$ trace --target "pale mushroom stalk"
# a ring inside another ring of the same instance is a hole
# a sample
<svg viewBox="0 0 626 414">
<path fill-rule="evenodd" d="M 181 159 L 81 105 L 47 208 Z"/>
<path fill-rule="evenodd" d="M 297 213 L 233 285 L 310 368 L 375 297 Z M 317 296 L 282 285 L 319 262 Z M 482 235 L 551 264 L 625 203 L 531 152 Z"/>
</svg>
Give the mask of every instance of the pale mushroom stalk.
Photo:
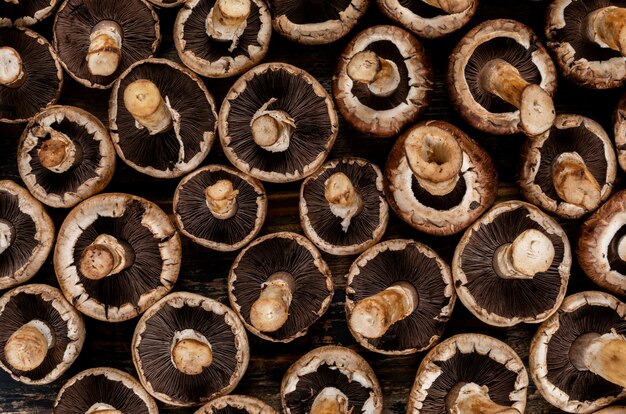
<svg viewBox="0 0 626 414">
<path fill-rule="evenodd" d="M 453 14 L 460 13 L 468 9 L 472 4 L 472 0 L 422 0 L 423 2 L 432 6 L 440 9 L 449 14 Z"/>
<path fill-rule="evenodd" d="M 590 371 L 610 382 L 626 389 L 626 372 L 623 367 L 626 366 L 626 338 L 614 331 L 603 335 L 592 333 L 585 334 L 578 338 L 571 346 L 569 356 L 572 363 L 577 369 L 584 371 Z"/>
<path fill-rule="evenodd" d="M 8 221 L 0 219 L 0 254 L 4 253 L 12 244 L 14 240 L 15 236 L 15 230 L 13 225 Z"/>
<path fill-rule="evenodd" d="M 109 76 L 117 71 L 121 59 L 122 37 L 123 36 L 122 29 L 116 22 L 109 20 L 104 20 L 95 25 L 90 34 L 90 42 L 86 58 L 89 71 L 92 75 L 101 76 Z"/>
<path fill-rule="evenodd" d="M 489 396 L 487 387 L 472 383 L 458 383 L 450 390 L 445 399 L 445 404 L 449 414 L 521 414 L 518 410 L 514 408 L 500 405 L 492 401 Z"/>
<path fill-rule="evenodd" d="M 34 135 L 40 137 L 50 136 L 50 138 L 43 142 L 38 152 L 38 157 L 41 164 L 44 168 L 56 173 L 64 173 L 77 164 L 82 158 L 82 154 L 80 150 L 67 135 L 53 129 L 38 128 L 41 130 L 33 130 Z"/>
<path fill-rule="evenodd" d="M 554 259 L 555 253 L 554 247 L 552 242 L 543 232 L 533 229 L 528 229 L 517 236 L 513 242 L 502 246 L 496 250 L 494 257 L 494 264 L 500 276 L 505 279 L 531 279 L 538 273 L 547 271 L 550 267 Z"/>
<path fill-rule="evenodd" d="M 216 40 L 229 41 L 233 42 L 228 50 L 232 52 L 237 46 L 239 38 L 243 33 L 247 26 L 247 20 L 251 11 L 251 0 L 217 0 L 207 16 L 206 25 L 206 29 L 207 35 Z"/>
<path fill-rule="evenodd" d="M 349 177 L 345 173 L 338 172 L 330 176 L 325 183 L 325 188 L 324 195 L 329 204 L 331 212 L 337 217 L 342 219 L 341 225 L 344 232 L 347 232 L 352 218 L 360 213 L 363 207 L 363 202 L 361 196 L 352 183 Z"/>
<path fill-rule="evenodd" d="M 206 202 L 211 214 L 217 218 L 222 220 L 230 218 L 234 216 L 238 210 L 237 199 L 239 191 L 234 189 L 233 184 L 230 180 L 222 179 L 205 189 Z"/>
<path fill-rule="evenodd" d="M 312 404 L 310 412 L 312 414 L 349 414 L 348 405 L 348 397 L 340 390 L 334 387 L 325 387 L 316 396 Z"/>
<path fill-rule="evenodd" d="M 111 235 L 101 234 L 83 251 L 79 264 L 80 272 L 86 277 L 93 280 L 99 280 L 114 275 L 131 266 L 134 260 L 134 253 L 131 247 L 125 242 L 117 239 Z"/>
<path fill-rule="evenodd" d="M 589 170 L 581 156 L 575 152 L 567 152 L 561 154 L 553 161 L 552 168 L 552 178 L 554 187 L 559 197 L 567 202 L 581 207 L 589 211 L 594 209 L 601 203 L 601 186 Z"/>
<path fill-rule="evenodd" d="M 133 82 L 127 86 L 124 92 L 124 105 L 129 112 L 134 118 L 138 124 L 148 129 L 151 135 L 157 134 L 165 131 L 171 128 L 173 124 L 172 115 L 157 86 L 149 80 L 141 79 Z"/>
<path fill-rule="evenodd" d="M 49 350 L 53 345 L 54 337 L 50 328 L 45 322 L 35 319 L 22 326 L 10 336 L 5 345 L 4 350 L 4 355 L 7 363 L 17 370 L 24 371 L 31 371 L 40 366 L 43 362 Z"/>
<path fill-rule="evenodd" d="M 375 52 L 367 50 L 356 53 L 351 57 L 346 69 L 348 75 L 354 82 L 365 83 L 368 87 L 371 93 L 380 97 L 387 97 L 393 94 L 399 86 L 401 79 L 397 66 L 393 61 L 379 57 Z"/>
<path fill-rule="evenodd" d="M 206 337 L 200 333 L 192 329 L 186 329 L 175 334 L 172 340 L 171 353 L 172 361 L 177 370 L 187 375 L 198 375 L 202 373 L 204 369 L 210 366 L 213 360 L 212 348 Z"/>
<path fill-rule="evenodd" d="M 26 76 L 23 66 L 23 63 L 20 54 L 14 49 L 8 46 L 0 47 L 0 85 L 11 88 L 18 88 L 24 83 Z"/>
<path fill-rule="evenodd" d="M 605 48 L 610 48 L 619 52 L 626 57 L 626 8 L 612 6 L 608 6 L 594 11 L 588 15 L 585 21 L 585 28 L 586 36 L 592 41 Z"/>
<path fill-rule="evenodd" d="M 250 311 L 250 321 L 255 328 L 262 332 L 273 332 L 279 329 L 286 323 L 289 313 L 289 308 L 291 304 L 294 285 L 293 277 L 288 272 L 278 272 L 271 275 L 262 286 L 262 291 L 259 297 L 253 304 Z"/>
<path fill-rule="evenodd" d="M 123 414 L 122 412 L 118 410 L 114 407 L 108 404 L 104 403 L 96 403 L 91 406 L 85 413 L 86 414 Z"/>
<path fill-rule="evenodd" d="M 279 110 L 268 110 L 267 108 L 276 101 L 276 98 L 271 98 L 253 115 L 251 122 L 252 135 L 255 143 L 266 150 L 272 152 L 281 152 L 286 150 L 289 146 L 291 137 L 296 127 L 295 121 L 286 112 Z"/>
</svg>

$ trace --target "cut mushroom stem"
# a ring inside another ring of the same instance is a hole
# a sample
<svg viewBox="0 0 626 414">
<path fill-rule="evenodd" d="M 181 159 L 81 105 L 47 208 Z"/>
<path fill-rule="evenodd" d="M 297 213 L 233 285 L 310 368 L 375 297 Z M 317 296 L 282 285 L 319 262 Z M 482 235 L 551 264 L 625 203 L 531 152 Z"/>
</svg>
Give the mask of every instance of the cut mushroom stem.
<svg viewBox="0 0 626 414">
<path fill-rule="evenodd" d="M 366 84 L 372 94 L 381 97 L 387 97 L 394 93 L 400 84 L 401 78 L 397 66 L 393 61 L 379 57 L 375 52 L 369 50 L 356 53 L 351 57 L 347 67 L 347 74 L 353 81 Z"/>
<path fill-rule="evenodd" d="M 15 235 L 15 229 L 11 222 L 6 220 L 0 219 L 0 255 L 11 246 L 14 241 Z"/>
<path fill-rule="evenodd" d="M 349 414 L 348 405 L 348 397 L 343 392 L 336 388 L 332 387 L 324 387 L 318 394 L 313 401 L 310 412 L 312 414 Z"/>
<path fill-rule="evenodd" d="M 337 172 L 330 176 L 325 183 L 325 188 L 324 195 L 329 204 L 331 212 L 336 216 L 342 219 L 341 225 L 344 232 L 347 232 L 352 218 L 360 213 L 363 206 L 362 197 L 356 189 L 347 175 L 341 172 Z"/>
<path fill-rule="evenodd" d="M 592 41 L 605 48 L 610 48 L 619 52 L 626 57 L 626 8 L 610 6 L 595 10 L 587 16 L 585 24 L 587 37 Z"/>
<path fill-rule="evenodd" d="M 284 151 L 289 147 L 290 139 L 296 127 L 295 121 L 286 112 L 279 110 L 268 110 L 267 108 L 276 101 L 276 98 L 272 98 L 262 106 L 254 115 L 251 122 L 252 135 L 255 143 L 270 152 L 280 152 Z"/>
<path fill-rule="evenodd" d="M 488 388 L 485 386 L 481 386 L 475 383 L 458 383 L 448 393 L 445 399 L 445 406 L 450 414 L 521 414 L 518 410 L 514 408 L 500 405 L 492 401 L 488 394 Z"/>
<path fill-rule="evenodd" d="M 581 156 L 575 152 L 567 152 L 559 155 L 554 161 L 552 167 L 552 177 L 554 187 L 559 197 L 565 201 L 583 208 L 589 211 L 594 209 L 601 203 L 601 186 L 589 170 Z"/>
<path fill-rule="evenodd" d="M 173 126 L 172 115 L 157 86 L 149 80 L 141 79 L 133 82 L 127 86 L 124 92 L 124 104 L 126 108 L 140 125 L 148 129 L 151 135 L 157 134 L 165 131 Z"/>
<path fill-rule="evenodd" d="M 0 85 L 11 88 L 18 88 L 24 83 L 26 76 L 25 74 L 21 57 L 16 50 L 7 46 L 0 47 Z"/>
<path fill-rule="evenodd" d="M 357 333 L 366 338 L 379 338 L 383 336 L 392 325 L 408 316 L 414 311 L 418 304 L 418 295 L 415 289 L 411 284 L 404 282 L 399 282 L 372 296 L 364 299 L 357 303 L 352 312 L 349 323 L 352 330 Z"/>
<path fill-rule="evenodd" d="M 229 51 L 233 51 L 237 47 L 238 39 L 247 27 L 247 20 L 251 11 L 251 0 L 217 0 L 207 16 L 206 25 L 206 31 L 209 36 L 216 40 L 229 41 L 233 42 Z"/>
<path fill-rule="evenodd" d="M 255 328 L 262 332 L 273 332 L 281 328 L 286 322 L 288 318 L 294 284 L 293 278 L 289 273 L 283 272 L 277 272 L 270 276 L 262 286 L 262 291 L 259 297 L 252 306 L 250 312 L 250 321 Z"/>
<path fill-rule="evenodd" d="M 175 334 L 172 342 L 171 353 L 172 361 L 177 370 L 187 375 L 198 375 L 202 373 L 204 369 L 210 366 L 213 360 L 212 348 L 205 336 L 198 332 L 192 329 L 186 329 Z"/>
<path fill-rule="evenodd" d="M 117 71 L 121 59 L 122 37 L 122 29 L 116 22 L 108 20 L 104 20 L 95 25 L 90 34 L 90 43 L 86 57 L 88 68 L 91 74 L 97 76 L 109 76 Z"/>
<path fill-rule="evenodd" d="M 614 331 L 613 332 L 602 335 L 595 333 L 588 333 L 581 336 L 572 344 L 569 355 L 571 363 L 579 370 L 584 371 L 590 371 L 610 382 L 626 389 L 626 372 L 623 367 L 626 366 L 626 338 Z"/>
<path fill-rule="evenodd" d="M 45 131 L 41 127 L 42 131 L 34 131 L 34 134 L 41 137 L 50 136 L 50 138 L 44 141 L 39 149 L 38 156 L 40 162 L 43 167 L 55 173 L 64 173 L 74 166 L 79 163 L 82 158 L 82 154 L 71 139 L 65 134 L 52 129 Z"/>
<path fill-rule="evenodd" d="M 114 275 L 131 266 L 134 260 L 134 254 L 132 249 L 127 243 L 106 234 L 101 234 L 83 251 L 79 265 L 81 274 L 92 280 L 99 280 L 109 276 Z"/>
<path fill-rule="evenodd" d="M 104 403 L 96 403 L 91 406 L 85 413 L 86 414 L 123 414 L 122 412 L 118 410 L 114 407 L 108 404 Z"/>
<path fill-rule="evenodd" d="M 222 179 L 205 189 L 206 202 L 209 209 L 213 216 L 222 220 L 230 218 L 234 216 L 238 209 L 237 202 L 237 196 L 240 192 L 234 189 L 232 182 L 230 180 Z"/>
<path fill-rule="evenodd" d="M 550 267 L 554 259 L 555 253 L 554 247 L 552 241 L 541 231 L 534 229 L 528 229 L 517 236 L 512 243 L 504 245 L 497 249 L 494 257 L 496 270 L 499 276 L 505 279 L 531 279 L 538 273 L 547 271 Z"/>
<path fill-rule="evenodd" d="M 53 333 L 49 326 L 44 322 L 40 320 L 32 320 L 21 327 L 10 336 L 5 345 L 4 350 L 4 355 L 7 363 L 17 370 L 27 372 L 39 367 L 43 362 L 49 350 L 53 344 Z"/>
<path fill-rule="evenodd" d="M 481 88 L 490 93 L 513 105 L 519 109 L 520 125 L 525 133 L 532 136 L 541 134 L 551 128 L 556 118 L 552 97 L 538 85 L 529 83 L 522 77 L 517 69 L 503 59 L 493 59 L 482 68 L 480 74 L 480 82 Z"/>
<path fill-rule="evenodd" d="M 440 9 L 449 14 L 453 14 L 460 13 L 468 9 L 472 4 L 472 0 L 422 0 L 423 2 Z"/>
</svg>

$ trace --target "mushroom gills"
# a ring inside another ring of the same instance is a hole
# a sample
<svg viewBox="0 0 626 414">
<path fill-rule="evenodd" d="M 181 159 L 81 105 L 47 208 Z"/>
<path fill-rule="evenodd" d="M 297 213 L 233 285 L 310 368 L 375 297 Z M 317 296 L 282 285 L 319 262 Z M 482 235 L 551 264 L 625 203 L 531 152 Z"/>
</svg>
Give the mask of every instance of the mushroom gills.
<svg viewBox="0 0 626 414">
<path fill-rule="evenodd" d="M 109 76 L 115 73 L 119 66 L 121 58 L 122 40 L 123 35 L 121 26 L 112 20 L 104 20 L 95 25 L 90 34 L 90 42 L 86 58 L 88 69 L 91 74 L 97 76 Z"/>
<path fill-rule="evenodd" d="M 453 14 L 460 13 L 468 9 L 472 4 L 472 0 L 421 0 L 425 3 L 432 6 L 440 9 L 449 14 Z"/>
<path fill-rule="evenodd" d="M 134 251 L 130 245 L 126 242 L 107 234 L 100 234 L 82 253 L 79 265 L 80 273 L 87 278 L 93 280 L 100 280 L 116 274 L 129 267 L 133 264 L 135 258 Z"/>
<path fill-rule="evenodd" d="M 600 204 L 602 196 L 601 192 L 602 188 L 585 163 L 582 157 L 576 152 L 566 152 L 561 154 L 553 161 L 552 168 L 552 178 L 554 187 L 559 197 L 565 201 L 583 208 L 588 211 L 595 209 Z"/>
<path fill-rule="evenodd" d="M 42 365 L 48 353 L 48 350 L 54 346 L 54 333 L 47 323 L 41 320 L 34 319 L 23 325 L 10 336 L 5 345 L 4 350 L 4 356 L 8 364 L 15 369 L 21 371 L 26 372 L 31 371 Z"/>
<path fill-rule="evenodd" d="M 7 220 L 0 219 L 0 255 L 5 251 L 13 244 L 15 240 L 16 232 L 15 228 L 11 222 Z"/>
<path fill-rule="evenodd" d="M 279 110 L 269 110 L 268 107 L 278 100 L 275 98 L 270 98 L 254 115 L 250 123 L 253 139 L 255 143 L 264 149 L 270 152 L 282 152 L 289 149 L 290 139 L 296 127 L 295 121 L 286 112 Z"/>
<path fill-rule="evenodd" d="M 40 139 L 50 136 L 41 144 L 37 155 L 42 166 L 48 170 L 60 174 L 65 173 L 82 162 L 83 156 L 81 145 L 76 145 L 74 141 L 65 134 L 50 127 L 37 127 L 32 130 L 33 135 Z"/>
<path fill-rule="evenodd" d="M 492 401 L 489 395 L 489 391 L 487 386 L 481 386 L 475 383 L 458 383 L 447 394 L 445 400 L 445 405 L 448 413 L 453 414 L 521 414 L 517 409 L 500 405 Z"/>
<path fill-rule="evenodd" d="M 255 328 L 262 332 L 274 332 L 281 328 L 287 321 L 289 314 L 289 309 L 292 300 L 295 283 L 294 279 L 291 274 L 284 272 L 276 272 L 269 277 L 262 285 L 262 291 L 258 298 L 251 307 L 250 314 L 250 321 Z"/>
<path fill-rule="evenodd" d="M 623 369 L 626 364 L 626 338 L 613 330 L 611 332 L 603 335 L 595 333 L 589 333 L 579 336 L 573 343 L 569 352 L 569 357 L 572 364 L 580 371 L 590 371 L 606 380 L 623 388 L 626 388 L 626 371 Z"/>
<path fill-rule="evenodd" d="M 128 85 L 124 91 L 124 105 L 128 111 L 134 118 L 138 129 L 147 128 L 150 134 L 153 135 L 164 132 L 175 126 L 180 117 L 163 98 L 158 87 L 152 81 L 145 79 L 139 79 Z"/>
<path fill-rule="evenodd" d="M 109 404 L 103 403 L 95 403 L 84 413 L 87 414 L 125 414 L 118 410 L 116 408 Z"/>
<path fill-rule="evenodd" d="M 208 14 L 206 21 L 206 32 L 208 36 L 214 39 L 222 41 L 230 41 L 231 45 L 228 50 L 232 53 L 238 45 L 239 38 L 244 32 L 247 26 L 247 20 L 251 12 L 251 0 L 217 0 Z"/>
<path fill-rule="evenodd" d="M 603 48 L 609 48 L 619 52 L 626 57 L 626 8 L 613 6 L 609 6 L 595 10 L 587 15 L 584 21 L 584 30 L 587 38 Z"/>
<path fill-rule="evenodd" d="M 342 219 L 341 225 L 344 232 L 347 232 L 352 218 L 360 213 L 363 207 L 363 200 L 359 191 L 355 188 L 350 179 L 347 175 L 341 172 L 337 172 L 332 175 L 326 180 L 324 190 L 324 195 L 329 204 L 330 210 L 335 216 Z"/>
<path fill-rule="evenodd" d="M 205 336 L 197 331 L 192 329 L 185 329 L 174 334 L 172 341 L 171 352 L 172 362 L 175 368 L 184 374 L 192 376 L 201 374 L 204 370 L 212 364 L 213 360 L 212 348 L 209 342 Z"/>
<path fill-rule="evenodd" d="M 313 401 L 310 411 L 310 414 L 349 414 L 350 412 L 348 408 L 348 397 L 340 390 L 334 387 L 324 387 L 317 395 Z"/>
<path fill-rule="evenodd" d="M 518 235 L 512 243 L 503 245 L 498 248 L 493 256 L 493 264 L 496 272 L 502 279 L 531 279 L 538 273 L 547 271 L 553 263 L 555 255 L 555 249 L 551 240 L 541 231 L 534 229 L 528 229 Z"/>
<path fill-rule="evenodd" d="M 232 181 L 226 179 L 222 179 L 209 186 L 205 190 L 205 194 L 207 206 L 214 217 L 223 220 L 233 217 L 238 210 L 237 197 L 239 193 L 239 190 L 235 190 Z"/>
<path fill-rule="evenodd" d="M 366 50 L 358 52 L 351 57 L 346 69 L 348 75 L 354 82 L 366 84 L 371 93 L 379 97 L 387 97 L 393 94 L 398 88 L 401 82 L 401 78 L 398 67 L 394 61 L 380 57 L 373 50 Z"/>
<path fill-rule="evenodd" d="M 21 56 L 16 50 L 8 46 L 0 47 L 0 86 L 3 86 L 11 88 L 18 88 L 25 82 L 26 77 Z"/>
</svg>

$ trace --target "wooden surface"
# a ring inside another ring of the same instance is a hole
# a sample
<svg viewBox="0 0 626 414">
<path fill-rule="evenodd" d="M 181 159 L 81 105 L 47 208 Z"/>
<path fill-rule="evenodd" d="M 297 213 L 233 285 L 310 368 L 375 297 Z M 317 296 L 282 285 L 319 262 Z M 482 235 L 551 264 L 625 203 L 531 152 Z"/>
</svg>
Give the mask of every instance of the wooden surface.
<svg viewBox="0 0 626 414">
<path fill-rule="evenodd" d="M 366 351 L 358 346 L 347 330 L 344 311 L 344 276 L 355 257 L 336 257 L 324 255 L 332 270 L 336 286 L 333 302 L 327 313 L 310 328 L 308 335 L 289 344 L 273 344 L 249 335 L 252 355 L 247 373 L 235 391 L 261 398 L 276 408 L 280 408 L 279 386 L 284 373 L 295 360 L 315 347 L 328 344 L 340 344 L 356 350 L 370 362 L 378 376 L 384 395 L 384 412 L 389 413 L 404 413 L 409 392 L 423 354 L 401 357 L 387 357 Z M 461 121 L 449 105 L 443 84 L 448 55 L 463 34 L 478 22 L 491 18 L 513 18 L 529 25 L 543 38 L 542 27 L 546 1 L 514 0 L 481 0 L 477 14 L 467 27 L 445 39 L 423 41 L 435 67 L 436 87 L 431 105 L 422 119 L 445 119 L 462 128 L 482 144 L 496 161 L 500 178 L 499 200 L 519 198 L 514 177 L 523 136 L 496 137 L 474 131 Z M 54 383 L 46 386 L 28 386 L 13 381 L 5 372 L 0 372 L 0 413 L 50 413 L 57 393 L 68 378 L 89 367 L 110 366 L 135 374 L 131 359 L 130 346 L 135 320 L 117 324 L 109 324 L 86 318 L 87 336 L 82 353 L 67 373 Z M 174 290 L 195 292 L 228 303 L 226 292 L 226 277 L 236 253 L 225 254 L 204 249 L 183 237 L 183 262 L 180 277 Z M 328 46 L 305 46 L 293 44 L 274 34 L 266 61 L 286 61 L 308 70 L 329 90 L 332 73 L 340 52 L 354 34 L 371 25 L 389 23 L 374 6 L 369 11 L 358 28 L 346 38 Z M 599 121 L 612 136 L 611 116 L 622 90 L 600 91 L 583 90 L 560 78 L 556 101 L 557 112 L 582 114 Z M 445 337 L 462 332 L 486 333 L 508 342 L 527 363 L 529 342 L 537 326 L 524 325 L 504 330 L 489 327 L 477 320 L 457 301 L 452 319 L 445 332 Z M 106 190 L 132 193 L 157 202 L 166 212 L 171 213 L 171 200 L 178 180 L 157 180 L 137 173 L 118 160 L 118 167 L 112 182 Z M 298 182 L 282 185 L 266 184 L 269 195 L 269 213 L 261 234 L 282 231 L 301 232 L 297 210 L 299 186 Z M 394 140 L 370 138 L 358 133 L 341 121 L 339 136 L 329 158 L 349 155 L 367 158 L 382 167 Z M 109 92 L 85 89 L 66 75 L 65 86 L 59 103 L 78 106 L 95 114 L 106 124 Z M 385 239 L 412 238 L 430 245 L 449 263 L 459 237 L 433 237 L 418 233 L 392 215 Z M 20 182 L 16 167 L 16 148 L 23 126 L 0 125 L 0 179 L 12 179 Z M 164 41 L 157 55 L 179 61 L 172 44 L 172 29 L 176 10 L 160 10 L 159 14 Z M 531 385 L 528 395 L 527 414 L 561 412 L 549 407 Z M 569 287 L 569 293 L 595 288 L 575 265 Z M 205 82 L 219 103 L 234 80 L 207 80 Z M 40 272 L 30 282 L 58 285 L 49 259 Z M 227 163 L 217 141 L 204 164 Z M 577 234 L 578 222 L 568 222 L 563 224 L 573 242 Z M 194 409 L 178 409 L 159 404 L 162 413 L 192 413 Z M 50 20 L 33 28 L 51 39 Z M 55 222 L 58 227 L 68 211 L 50 209 Z"/>
</svg>

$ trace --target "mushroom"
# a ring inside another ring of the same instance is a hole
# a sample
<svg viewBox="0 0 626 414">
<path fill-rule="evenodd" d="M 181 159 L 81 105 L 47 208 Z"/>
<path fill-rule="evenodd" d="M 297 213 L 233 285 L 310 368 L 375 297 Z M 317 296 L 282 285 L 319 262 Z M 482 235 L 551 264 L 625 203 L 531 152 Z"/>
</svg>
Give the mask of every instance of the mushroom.
<svg viewBox="0 0 626 414">
<path fill-rule="evenodd" d="M 238 171 L 221 165 L 210 165 L 199 169 L 188 175 L 181 181 L 175 191 L 173 205 L 175 221 L 181 232 L 202 246 L 221 251 L 232 251 L 240 249 L 256 237 L 264 222 L 267 211 L 267 196 L 261 182 Z"/>
<path fill-rule="evenodd" d="M 598 411 L 595 411 L 595 414 L 623 414 L 626 410 L 626 406 L 610 406 L 612 407 L 605 408 Z"/>
<path fill-rule="evenodd" d="M 196 72 L 204 76 L 215 78 L 230 77 L 241 73 L 258 64 L 265 56 L 268 50 L 272 29 L 270 10 L 264 0 L 188 0 L 178 14 L 174 28 L 174 39 L 177 52 L 183 63 Z"/>
<path fill-rule="evenodd" d="M 383 178 L 380 169 L 374 164 L 362 158 L 340 158 L 326 163 L 316 173 L 304 180 L 300 190 L 299 211 L 301 224 L 305 234 L 316 246 L 325 252 L 336 255 L 348 255 L 360 253 L 380 241 L 387 227 L 388 217 L 388 206 L 383 193 Z"/>
<path fill-rule="evenodd" d="M 259 399 L 253 397 L 242 395 L 225 395 L 225 396 L 214 399 L 196 411 L 194 414 L 225 414 L 229 413 L 236 414 L 278 414 L 278 412 L 273 408 Z"/>
<path fill-rule="evenodd" d="M 122 371 L 111 368 L 100 367 L 84 370 L 67 381 L 59 392 L 54 405 L 53 414 L 110 414 L 135 413 L 158 414 L 158 408 L 154 400 L 134 377 Z"/>
<path fill-rule="evenodd" d="M 31 193 L 42 202 L 49 206 L 66 208 L 73 207 L 81 201 L 103 190 L 111 180 L 115 169 L 115 151 L 107 129 L 95 116 L 79 108 L 68 106 L 51 106 L 39 113 L 31 120 L 22 134 L 18 146 L 18 169 L 22 179 Z"/>
<path fill-rule="evenodd" d="M 15 288 L 5 293 L 0 299 L 0 361 L 0 368 L 9 373 L 14 380 L 33 385 L 48 384 L 60 377 L 76 359 L 81 350 L 85 337 L 85 327 L 81 316 L 64 298 L 59 290 L 50 286 L 41 284 L 30 284 Z"/>
<path fill-rule="evenodd" d="M 570 219 L 578 218 L 598 208 L 610 195 L 616 175 L 616 161 L 612 142 L 602 127 L 593 120 L 577 115 L 558 115 L 553 127 L 545 133 L 526 141 L 522 151 L 522 160 L 519 176 L 520 191 L 526 199 L 551 213 Z"/>
<path fill-rule="evenodd" d="M 516 21 L 504 19 L 486 21 L 475 27 L 467 33 L 452 52 L 449 62 L 447 83 L 451 102 L 460 114 L 472 127 L 491 134 L 505 135 L 520 132 L 533 136 L 540 134 L 550 129 L 555 119 L 555 112 L 552 96 L 556 88 L 556 70 L 548 53 L 529 27 Z"/>
<path fill-rule="evenodd" d="M 177 292 L 166 296 L 149 309 L 141 318 L 135 330 L 132 343 L 132 355 L 134 364 L 142 384 L 152 396 L 170 405 L 183 406 L 199 405 L 231 392 L 241 379 L 248 366 L 249 348 L 245 330 L 236 314 L 228 307 L 214 300 L 195 294 L 184 292 Z"/>
<path fill-rule="evenodd" d="M 574 413 L 590 413 L 626 397 L 626 376 L 623 368 L 626 362 L 626 305 L 607 293 L 589 291 L 568 296 L 558 311 L 542 324 L 532 340 L 529 356 L 529 367 L 535 384 L 541 395 L 551 404 L 567 412 Z"/>
<path fill-rule="evenodd" d="M 385 189 L 389 203 L 398 216 L 414 228 L 426 233 L 436 235 L 449 235 L 460 232 L 476 220 L 495 201 L 498 182 L 496 168 L 489 154 L 461 130 L 444 121 L 426 121 L 413 126 L 397 140 L 389 155 L 385 171 Z"/>
<path fill-rule="evenodd" d="M 496 204 L 466 231 L 456 248 L 452 264 L 452 271 L 457 295 L 466 308 L 480 320 L 492 326 L 507 327 L 522 323 L 537 323 L 546 319 L 556 311 L 564 298 L 569 278 L 572 258 L 570 244 L 564 231 L 556 221 L 528 203 L 517 201 L 509 201 Z"/>
<path fill-rule="evenodd" d="M 323 315 L 329 307 L 333 294 L 333 282 L 330 270 L 318 251 L 308 239 L 295 233 L 281 232 L 264 236 L 254 241 L 239 254 L 232 265 L 228 279 L 228 288 L 230 304 L 248 330 L 252 333 L 266 340 L 286 343 L 306 334 L 307 328 Z"/>
<path fill-rule="evenodd" d="M 614 113 L 613 122 L 614 120 L 613 129 L 618 161 L 623 171 L 626 171 L 626 95 L 623 95 L 619 102 Z"/>
<path fill-rule="evenodd" d="M 58 281 L 65 296 L 79 311 L 93 318 L 104 321 L 117 322 L 131 319 L 142 313 L 171 290 L 178 277 L 181 261 L 181 248 L 179 236 L 166 214 L 155 204 L 137 196 L 119 193 L 108 193 L 92 197 L 81 203 L 70 212 L 60 228 L 54 255 L 54 265 Z"/>
<path fill-rule="evenodd" d="M 240 77 L 233 85 L 222 103 L 219 118 L 219 133 L 224 153 L 232 164 L 240 170 L 261 180 L 280 183 L 298 180 L 311 174 L 321 166 L 335 141 L 338 131 L 338 118 L 332 101 L 327 92 L 315 78 L 303 70 L 285 63 L 266 63 L 252 69 Z"/>
<path fill-rule="evenodd" d="M 63 84 L 63 71 L 56 52 L 45 38 L 28 29 L 8 28 L 0 28 L 0 123 L 22 123 L 27 122 L 37 113 L 44 108 L 55 103 L 60 95 Z"/>
<path fill-rule="evenodd" d="M 51 15 L 59 0 L 5 0 L 0 2 L 0 27 L 9 27 L 13 26 L 20 27 L 31 26 Z"/>
<path fill-rule="evenodd" d="M 324 346 L 315 349 L 306 354 L 291 365 L 283 378 L 281 385 L 282 406 L 285 414 L 346 414 L 350 413 L 377 414 L 382 413 L 383 405 L 383 396 L 376 375 L 366 360 L 355 352 L 347 348 L 339 346 Z"/>
<path fill-rule="evenodd" d="M 310 45 L 329 44 L 343 37 L 356 25 L 358 21 L 366 12 L 371 0 L 329 0 L 325 1 L 291 0 L 270 0 L 273 16 L 273 27 L 281 35 L 295 42 Z"/>
<path fill-rule="evenodd" d="M 126 164 L 139 172 L 158 178 L 172 178 L 184 175 L 198 167 L 207 155 L 213 143 L 217 124 L 217 117 L 213 97 L 199 77 L 189 70 L 174 62 L 163 59 L 150 59 L 134 63 L 123 73 L 113 87 L 109 107 L 109 121 L 112 137 L 117 153 Z"/>
<path fill-rule="evenodd" d="M 150 3 L 157 7 L 164 8 L 171 8 L 180 6 L 186 3 L 187 0 L 148 0 Z"/>
<path fill-rule="evenodd" d="M 333 93 L 338 109 L 347 122 L 359 131 L 381 137 L 390 137 L 397 134 L 406 125 L 414 122 L 423 113 L 430 101 L 434 80 L 430 61 L 421 44 L 407 31 L 395 26 L 379 25 L 367 29 L 358 34 L 343 51 L 333 78 Z"/>
<path fill-rule="evenodd" d="M 54 224 L 41 203 L 30 195 L 28 191 L 11 180 L 0 180 L 0 290 L 10 288 L 27 281 L 37 273 L 47 258 L 53 246 L 55 234 Z"/>
<path fill-rule="evenodd" d="M 122 72 L 139 60 L 153 57 L 160 43 L 161 37 L 158 17 L 150 4 L 145 0 L 109 0 L 105 1 L 83 0 L 65 0 L 56 15 L 54 25 L 54 44 L 64 68 L 76 81 L 90 88 L 109 89 Z"/>
<path fill-rule="evenodd" d="M 470 333 L 456 335 L 440 343 L 425 356 L 419 367 L 414 384 L 409 396 L 407 414 L 437 414 L 441 413 L 466 414 L 517 414 L 524 413 L 529 382 L 525 367 L 519 356 L 507 344 L 489 336 Z"/>
</svg>

